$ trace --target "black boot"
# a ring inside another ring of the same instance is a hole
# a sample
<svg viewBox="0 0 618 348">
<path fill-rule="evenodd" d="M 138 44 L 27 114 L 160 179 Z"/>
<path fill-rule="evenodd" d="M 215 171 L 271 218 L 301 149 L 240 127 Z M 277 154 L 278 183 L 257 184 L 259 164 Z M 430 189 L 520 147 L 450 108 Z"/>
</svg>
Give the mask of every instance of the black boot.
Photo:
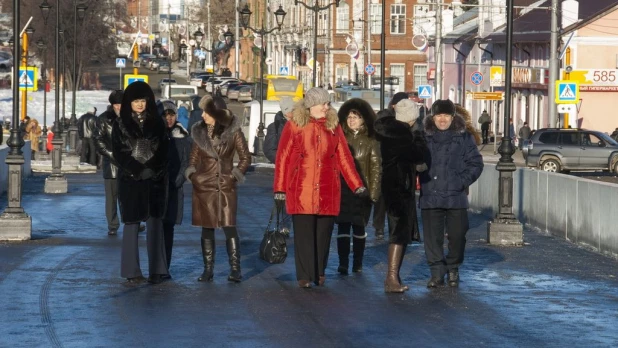
<svg viewBox="0 0 618 348">
<path fill-rule="evenodd" d="M 343 275 L 347 275 L 348 273 L 349 264 L 350 242 L 350 237 L 347 235 L 342 235 L 337 237 L 337 248 L 339 259 L 339 263 L 338 272 Z"/>
<path fill-rule="evenodd" d="M 240 282 L 242 278 L 240 264 L 240 245 L 238 237 L 234 237 L 226 240 L 226 244 L 229 261 L 231 271 L 228 277 L 228 281 Z"/>
<path fill-rule="evenodd" d="M 448 285 L 451 287 L 457 287 L 459 284 L 459 273 L 457 268 L 453 268 L 448 271 Z"/>
<path fill-rule="evenodd" d="M 201 238 L 201 244 L 204 263 L 204 270 L 202 274 L 198 279 L 198 281 L 213 281 L 214 270 L 215 248 L 215 241 L 212 239 L 207 239 Z"/>
<path fill-rule="evenodd" d="M 364 253 L 365 249 L 366 239 L 366 233 L 363 237 L 353 236 L 353 264 L 352 271 L 357 273 L 362 271 L 362 266 Z"/>
</svg>

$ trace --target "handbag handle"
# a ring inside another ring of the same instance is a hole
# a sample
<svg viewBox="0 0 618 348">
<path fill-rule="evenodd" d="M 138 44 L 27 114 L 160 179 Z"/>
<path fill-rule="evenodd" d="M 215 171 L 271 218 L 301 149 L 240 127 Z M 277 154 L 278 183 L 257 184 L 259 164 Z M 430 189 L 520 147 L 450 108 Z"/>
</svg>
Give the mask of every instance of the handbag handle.
<svg viewBox="0 0 618 348">
<path fill-rule="evenodd" d="M 276 216 L 276 228 L 277 232 L 279 230 L 280 220 L 280 216 L 282 211 L 282 207 L 275 200 L 275 203 L 272 208 L 268 224 L 265 231 L 269 231 L 269 229 L 274 217 Z"/>
</svg>

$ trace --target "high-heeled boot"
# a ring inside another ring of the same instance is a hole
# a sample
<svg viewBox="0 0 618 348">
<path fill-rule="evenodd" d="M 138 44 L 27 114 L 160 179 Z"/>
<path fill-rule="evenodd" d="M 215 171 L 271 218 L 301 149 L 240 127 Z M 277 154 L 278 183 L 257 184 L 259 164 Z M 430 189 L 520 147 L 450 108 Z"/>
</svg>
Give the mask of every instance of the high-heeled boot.
<svg viewBox="0 0 618 348">
<path fill-rule="evenodd" d="M 202 238 L 201 241 L 202 252 L 204 263 L 204 270 L 202 274 L 198 279 L 198 281 L 213 281 L 214 270 L 215 248 L 215 243 L 214 239 L 206 239 Z"/>
<path fill-rule="evenodd" d="M 226 244 L 229 261 L 230 267 L 230 273 L 228 277 L 228 281 L 240 282 L 242 278 L 240 264 L 240 243 L 238 237 L 234 237 L 226 240 Z"/>
<path fill-rule="evenodd" d="M 367 234 L 365 232 L 364 236 L 359 236 L 353 235 L 353 262 L 352 271 L 356 273 L 362 272 L 363 257 L 365 249 L 366 239 Z"/>
<path fill-rule="evenodd" d="M 349 263 L 350 243 L 350 239 L 349 235 L 338 235 L 337 238 L 337 248 L 339 260 L 338 272 L 343 275 L 348 275 Z"/>
<path fill-rule="evenodd" d="M 409 286 L 402 283 L 400 275 L 400 270 L 404 259 L 407 247 L 407 244 L 403 244 L 405 245 L 402 245 L 403 250 L 402 251 L 402 255 L 400 259 L 399 265 L 398 278 L 399 282 L 404 289 L 404 291 L 408 291 L 409 290 Z"/>
<path fill-rule="evenodd" d="M 399 274 L 400 260 L 403 256 L 403 245 L 399 244 L 395 244 L 391 243 L 389 245 L 387 257 L 388 266 L 387 271 L 387 275 L 384 284 L 385 292 L 390 293 L 401 293 L 406 290 L 401 284 L 399 280 Z"/>
</svg>

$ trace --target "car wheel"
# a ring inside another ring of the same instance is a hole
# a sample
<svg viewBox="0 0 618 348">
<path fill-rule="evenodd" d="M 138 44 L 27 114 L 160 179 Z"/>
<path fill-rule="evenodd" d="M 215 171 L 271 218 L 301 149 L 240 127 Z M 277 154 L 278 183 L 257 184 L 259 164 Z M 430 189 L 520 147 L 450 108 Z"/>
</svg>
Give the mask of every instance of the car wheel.
<svg viewBox="0 0 618 348">
<path fill-rule="evenodd" d="M 618 175 L 618 163 L 617 161 L 614 165 L 614 174 Z"/>
<path fill-rule="evenodd" d="M 560 164 L 557 160 L 553 159 L 547 159 L 541 163 L 541 168 L 543 171 L 550 172 L 558 173 L 561 171 Z"/>
</svg>

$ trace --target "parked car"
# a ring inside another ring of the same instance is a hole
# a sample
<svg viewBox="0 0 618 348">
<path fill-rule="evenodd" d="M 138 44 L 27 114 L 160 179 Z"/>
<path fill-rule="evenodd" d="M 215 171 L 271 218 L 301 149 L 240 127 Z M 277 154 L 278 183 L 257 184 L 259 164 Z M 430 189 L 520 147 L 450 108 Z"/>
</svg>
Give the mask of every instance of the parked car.
<svg viewBox="0 0 618 348">
<path fill-rule="evenodd" d="M 220 94 L 220 95 L 224 97 L 227 97 L 227 92 L 230 86 L 234 86 L 238 84 L 242 83 L 245 81 L 235 80 L 228 80 L 223 82 L 218 86 Z"/>
<path fill-rule="evenodd" d="M 154 71 L 156 71 L 162 62 L 162 60 L 158 59 L 153 59 L 152 61 L 151 59 L 149 66 L 149 70 Z"/>
<path fill-rule="evenodd" d="M 251 86 L 246 86 L 242 85 L 237 91 L 238 95 L 236 99 L 240 102 L 251 102 L 253 99 Z"/>
<path fill-rule="evenodd" d="M 169 62 L 165 61 L 162 61 L 157 69 L 158 73 L 171 73 L 171 68 Z"/>
<path fill-rule="evenodd" d="M 238 100 L 240 90 L 243 86 L 247 87 L 249 87 L 243 84 L 233 84 L 232 86 L 228 86 L 226 98 L 227 97 L 230 101 L 234 100 Z"/>
<path fill-rule="evenodd" d="M 613 172 L 618 174 L 618 143 L 608 135 L 602 132 L 584 129 L 571 129 L 548 128 L 537 130 L 523 146 L 523 154 L 528 167 L 537 167 L 542 170 L 550 172 L 600 170 Z"/>
<path fill-rule="evenodd" d="M 140 65 L 144 67 L 149 67 L 152 60 L 156 59 L 156 57 L 155 55 L 147 54 L 141 54 L 139 57 Z"/>
<path fill-rule="evenodd" d="M 216 77 L 211 77 L 207 82 L 205 88 L 206 92 L 210 93 L 214 93 L 215 91 L 214 85 L 218 85 L 224 81 L 231 80 L 237 80 L 235 79 L 236 78 L 215 76 Z"/>
<path fill-rule="evenodd" d="M 177 84 L 177 81 L 174 79 L 164 78 L 160 80 L 158 87 L 159 87 L 159 91 L 162 92 L 164 88 L 164 86 L 168 85 L 172 85 Z"/>
<path fill-rule="evenodd" d="M 193 75 L 193 76 L 190 80 L 190 84 L 198 87 L 199 88 L 204 88 L 205 84 L 213 75 L 209 73 L 201 73 L 203 74 L 199 74 Z"/>
</svg>

